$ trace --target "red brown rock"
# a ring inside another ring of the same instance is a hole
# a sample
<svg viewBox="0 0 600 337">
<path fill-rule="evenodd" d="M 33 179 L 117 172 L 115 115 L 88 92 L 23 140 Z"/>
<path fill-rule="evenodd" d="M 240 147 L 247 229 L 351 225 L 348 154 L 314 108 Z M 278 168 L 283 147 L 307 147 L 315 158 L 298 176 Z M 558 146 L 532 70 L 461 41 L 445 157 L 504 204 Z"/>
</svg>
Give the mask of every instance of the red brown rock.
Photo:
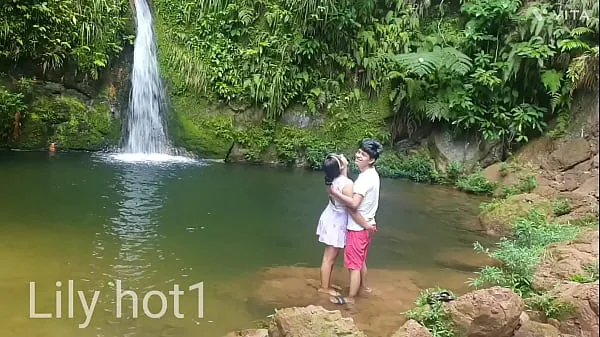
<svg viewBox="0 0 600 337">
<path fill-rule="evenodd" d="M 524 303 L 521 297 L 509 289 L 501 287 L 492 287 L 471 292 L 461 296 L 456 300 L 448 303 L 444 309 L 450 316 L 457 330 L 467 337 L 511 337 L 520 324 L 520 318 L 521 314 L 524 309 Z"/>
<path fill-rule="evenodd" d="M 520 328 L 514 333 L 514 337 L 560 337 L 560 333 L 558 329 L 552 325 L 538 322 L 532 320 L 528 320 L 522 324 Z"/>
<path fill-rule="evenodd" d="M 562 171 L 569 169 L 580 163 L 592 158 L 592 151 L 589 142 L 584 138 L 574 138 L 561 143 L 550 155 L 550 162 L 552 166 Z"/>
<path fill-rule="evenodd" d="M 545 291 L 553 289 L 558 284 L 570 280 L 573 276 L 584 274 L 585 267 L 598 262 L 599 252 L 599 232 L 597 229 L 584 232 L 577 239 L 570 242 L 552 244 L 547 247 L 547 258 L 540 263 L 536 269 L 533 285 L 533 288 L 538 291 Z"/>
<path fill-rule="evenodd" d="M 270 323 L 268 331 L 270 337 L 293 337 L 322 336 L 335 337 L 339 336 L 350 337 L 367 337 L 364 333 L 358 330 L 352 318 L 344 318 L 339 310 L 329 311 L 320 306 L 310 305 L 306 307 L 299 307 L 285 308 L 277 311 Z"/>
<path fill-rule="evenodd" d="M 429 330 L 424 327 L 415 320 L 410 319 L 391 336 L 394 337 L 433 337 Z"/>
<path fill-rule="evenodd" d="M 599 317 L 598 312 L 599 284 L 598 281 L 586 284 L 571 282 L 561 285 L 549 292 L 554 295 L 562 302 L 571 304 L 573 307 L 573 311 L 569 316 L 554 323 L 561 333 L 584 337 L 595 337 L 599 336 Z"/>
</svg>

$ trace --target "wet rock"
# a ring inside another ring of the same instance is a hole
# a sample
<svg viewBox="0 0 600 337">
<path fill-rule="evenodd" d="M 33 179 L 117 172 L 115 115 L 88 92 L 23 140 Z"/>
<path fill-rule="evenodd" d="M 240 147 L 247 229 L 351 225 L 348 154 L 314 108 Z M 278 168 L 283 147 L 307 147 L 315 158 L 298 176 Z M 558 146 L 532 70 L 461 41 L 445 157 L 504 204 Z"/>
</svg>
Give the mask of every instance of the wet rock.
<svg viewBox="0 0 600 337">
<path fill-rule="evenodd" d="M 554 321 L 553 324 L 558 328 L 561 333 L 584 337 L 595 337 L 599 335 L 599 319 L 598 312 L 599 284 L 598 281 L 586 284 L 571 282 L 561 285 L 552 290 L 550 293 L 557 296 L 558 300 L 562 302 L 572 304 L 572 310 L 567 317 L 563 318 L 559 321 Z"/>
<path fill-rule="evenodd" d="M 524 307 L 524 303 L 521 297 L 509 289 L 501 287 L 492 287 L 471 292 L 461 296 L 456 300 L 446 305 L 444 309 L 450 316 L 458 333 L 468 337 L 511 337 L 521 322 L 520 317 Z"/>
<path fill-rule="evenodd" d="M 424 327 L 415 320 L 410 319 L 390 337 L 433 337 L 433 335 Z"/>
<path fill-rule="evenodd" d="M 480 224 L 487 233 L 493 235 L 500 235 L 505 234 L 512 224 L 519 218 L 526 216 L 533 206 L 551 218 L 553 213 L 552 203 L 547 199 L 534 193 L 526 193 L 508 197 L 490 209 L 482 211 L 479 217 Z"/>
<path fill-rule="evenodd" d="M 555 285 L 569 280 L 574 276 L 586 274 L 585 268 L 588 266 L 598 262 L 599 252 L 599 230 L 591 230 L 583 233 L 575 240 L 565 243 L 558 243 L 552 244 L 547 247 L 547 258 L 537 266 L 532 287 L 538 291 L 545 291 L 553 289 Z"/>
<path fill-rule="evenodd" d="M 367 337 L 364 333 L 358 330 L 352 318 L 344 318 L 339 310 L 329 311 L 320 306 L 310 305 L 306 307 L 295 307 L 282 309 L 277 311 L 269 325 L 269 337 L 294 337 L 317 336 L 329 336 L 334 337 L 338 336 L 353 337 Z"/>
<path fill-rule="evenodd" d="M 249 329 L 247 330 L 240 330 L 231 332 L 223 337 L 270 337 L 267 329 Z"/>
</svg>

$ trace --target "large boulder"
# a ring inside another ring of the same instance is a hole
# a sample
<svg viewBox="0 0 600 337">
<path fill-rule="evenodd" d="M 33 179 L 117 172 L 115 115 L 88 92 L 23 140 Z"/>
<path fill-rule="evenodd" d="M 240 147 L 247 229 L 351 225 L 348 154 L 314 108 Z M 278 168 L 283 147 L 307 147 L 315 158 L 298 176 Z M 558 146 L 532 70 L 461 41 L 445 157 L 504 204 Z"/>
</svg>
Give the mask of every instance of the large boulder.
<svg viewBox="0 0 600 337">
<path fill-rule="evenodd" d="M 554 320 L 553 324 L 559 329 L 561 333 L 566 334 L 583 337 L 595 337 L 599 336 L 599 282 L 585 284 L 573 282 L 566 283 L 559 286 L 549 292 L 553 295 L 560 301 L 571 305 L 573 310 L 559 321 Z"/>
<path fill-rule="evenodd" d="M 471 292 L 461 296 L 456 300 L 451 302 L 445 306 L 444 310 L 450 317 L 458 334 L 467 337 L 511 337 L 521 322 L 520 317 L 524 309 L 524 303 L 521 297 L 509 289 L 501 287 L 492 287 Z"/>
<path fill-rule="evenodd" d="M 552 169 L 563 171 L 572 168 L 581 163 L 591 159 L 593 157 L 590 143 L 584 138 L 574 138 L 559 144 L 554 151 L 552 151 L 549 157 L 549 164 Z"/>
<path fill-rule="evenodd" d="M 453 162 L 461 163 L 466 170 L 471 171 L 479 165 L 485 167 L 500 160 L 502 156 L 502 147 L 498 144 L 493 144 L 471 137 L 460 139 L 453 136 L 449 130 L 437 130 L 432 132 L 428 140 L 428 148 L 434 160 L 437 171 L 445 172 L 448 165 Z"/>
<path fill-rule="evenodd" d="M 391 337 L 434 337 L 429 330 L 424 327 L 416 321 L 412 319 L 410 319 L 397 330 Z"/>
<path fill-rule="evenodd" d="M 351 337 L 367 337 L 364 333 L 358 330 L 352 318 L 342 317 L 340 310 L 329 311 L 320 306 L 310 305 L 306 307 L 299 307 L 285 308 L 278 311 L 269 324 L 269 337 L 292 337 L 323 336 L 334 337 L 338 336 Z"/>
</svg>

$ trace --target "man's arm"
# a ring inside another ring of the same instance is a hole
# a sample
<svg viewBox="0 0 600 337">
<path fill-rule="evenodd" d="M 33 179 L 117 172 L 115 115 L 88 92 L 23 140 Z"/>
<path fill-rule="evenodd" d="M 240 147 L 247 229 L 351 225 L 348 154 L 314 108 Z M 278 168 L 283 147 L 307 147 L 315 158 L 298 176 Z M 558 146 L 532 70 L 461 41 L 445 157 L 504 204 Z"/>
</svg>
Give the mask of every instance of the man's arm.
<svg viewBox="0 0 600 337">
<path fill-rule="evenodd" d="M 363 196 L 359 194 L 355 193 L 352 193 L 352 195 L 347 195 L 343 193 L 341 193 L 331 186 L 330 191 L 331 195 L 332 195 L 343 203 L 344 203 L 347 208 L 351 211 L 356 211 L 356 210 L 362 201 L 363 200 Z"/>
<path fill-rule="evenodd" d="M 375 226 L 374 226 L 368 222 L 366 220 L 356 209 L 348 209 L 348 211 L 351 216 L 356 223 L 367 230 L 375 230 Z M 354 194 L 353 191 L 353 184 L 349 184 L 344 187 L 342 196 L 345 197 L 355 196 L 359 196 L 361 201 L 362 200 L 362 196 L 358 194 Z"/>
</svg>

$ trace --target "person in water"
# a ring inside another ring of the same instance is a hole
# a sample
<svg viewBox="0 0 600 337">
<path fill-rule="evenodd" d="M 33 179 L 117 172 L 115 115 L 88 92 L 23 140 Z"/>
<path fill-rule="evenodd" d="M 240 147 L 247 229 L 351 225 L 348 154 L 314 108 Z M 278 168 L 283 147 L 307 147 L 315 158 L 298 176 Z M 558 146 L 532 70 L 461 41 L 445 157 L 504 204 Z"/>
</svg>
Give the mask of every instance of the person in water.
<svg viewBox="0 0 600 337">
<path fill-rule="evenodd" d="M 318 291 L 334 296 L 341 295 L 331 286 L 331 278 L 333 267 L 341 249 L 345 248 L 346 238 L 346 230 L 348 219 L 348 213 L 346 207 L 339 201 L 330 196 L 327 205 L 320 216 L 316 232 L 319 241 L 325 245 L 320 272 L 321 285 Z M 348 161 L 343 155 L 333 154 L 329 154 L 325 159 L 323 163 L 323 170 L 325 174 L 325 184 L 345 195 L 352 196 L 353 186 L 353 182 L 348 176 Z"/>
<path fill-rule="evenodd" d="M 380 143 L 374 140 L 366 139 L 361 144 L 355 155 L 355 162 L 361 173 L 354 183 L 352 196 L 342 193 L 333 186 L 330 186 L 330 193 L 335 199 L 340 201 L 348 208 L 349 214 L 347 226 L 346 243 L 344 254 L 344 265 L 350 272 L 350 287 L 348 297 L 334 296 L 330 298 L 331 302 L 338 304 L 353 303 L 361 288 L 368 292 L 366 260 L 373 233 L 377 230 L 375 216 L 378 208 L 380 188 L 380 177 L 374 166 L 383 149 Z"/>
</svg>

